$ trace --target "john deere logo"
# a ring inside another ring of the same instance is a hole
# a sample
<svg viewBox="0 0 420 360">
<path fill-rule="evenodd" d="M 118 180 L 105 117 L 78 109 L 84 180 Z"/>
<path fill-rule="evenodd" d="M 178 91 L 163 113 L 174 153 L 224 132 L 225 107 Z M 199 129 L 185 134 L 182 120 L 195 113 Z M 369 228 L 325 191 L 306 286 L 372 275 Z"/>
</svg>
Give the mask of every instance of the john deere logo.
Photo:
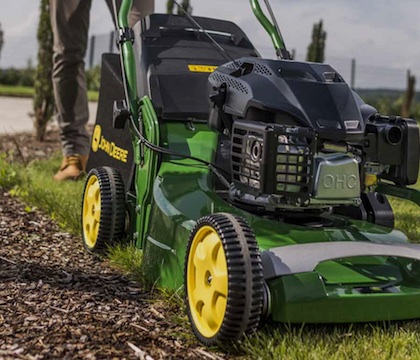
<svg viewBox="0 0 420 360">
<path fill-rule="evenodd" d="M 93 151 L 96 152 L 98 151 L 101 137 L 101 127 L 100 125 L 96 125 L 94 129 L 93 135 L 92 138 L 92 144 L 91 146 Z"/>
<path fill-rule="evenodd" d="M 92 144 L 91 146 L 93 151 L 96 152 L 100 149 L 107 153 L 111 157 L 119 161 L 126 163 L 128 155 L 128 150 L 122 149 L 124 148 L 119 147 L 113 142 L 106 140 L 102 134 L 102 130 L 100 125 L 96 125 L 93 133 L 92 140 Z"/>
</svg>

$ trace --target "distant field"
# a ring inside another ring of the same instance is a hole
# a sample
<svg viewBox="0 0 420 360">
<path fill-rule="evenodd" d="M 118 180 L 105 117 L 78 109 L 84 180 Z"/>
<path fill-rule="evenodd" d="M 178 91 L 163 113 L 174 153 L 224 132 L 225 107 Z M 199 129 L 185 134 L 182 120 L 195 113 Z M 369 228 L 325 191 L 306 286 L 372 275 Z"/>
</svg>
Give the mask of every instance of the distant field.
<svg viewBox="0 0 420 360">
<path fill-rule="evenodd" d="M 0 96 L 22 97 L 32 97 L 34 93 L 34 89 L 32 87 L 16 86 L 0 85 Z"/>
<path fill-rule="evenodd" d="M 403 95 L 404 95 L 405 91 L 400 90 L 384 89 L 355 89 L 356 92 L 363 98 L 369 98 L 369 99 L 381 97 L 379 98 L 389 98 L 393 100 L 397 100 L 399 98 Z M 416 102 L 420 101 L 420 92 L 416 92 L 414 101 Z"/>
<path fill-rule="evenodd" d="M 32 87 L 16 86 L 0 85 L 0 96 L 20 97 L 25 98 L 32 98 L 34 94 L 34 90 Z M 98 92 L 93 91 L 89 91 L 88 94 L 89 101 L 98 101 Z"/>
</svg>

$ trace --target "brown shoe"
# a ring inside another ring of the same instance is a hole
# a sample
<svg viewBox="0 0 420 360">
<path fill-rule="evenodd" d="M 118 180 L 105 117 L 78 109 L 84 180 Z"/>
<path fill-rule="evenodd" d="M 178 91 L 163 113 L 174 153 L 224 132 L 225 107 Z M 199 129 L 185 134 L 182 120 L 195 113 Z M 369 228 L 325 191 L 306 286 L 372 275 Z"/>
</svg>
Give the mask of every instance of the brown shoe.
<svg viewBox="0 0 420 360">
<path fill-rule="evenodd" d="M 74 154 L 76 155 L 65 156 L 60 167 L 59 171 L 54 175 L 54 180 L 58 181 L 71 180 L 76 180 L 80 178 L 84 173 L 86 166 L 87 161 L 89 156 L 78 155 L 80 154 Z"/>
</svg>

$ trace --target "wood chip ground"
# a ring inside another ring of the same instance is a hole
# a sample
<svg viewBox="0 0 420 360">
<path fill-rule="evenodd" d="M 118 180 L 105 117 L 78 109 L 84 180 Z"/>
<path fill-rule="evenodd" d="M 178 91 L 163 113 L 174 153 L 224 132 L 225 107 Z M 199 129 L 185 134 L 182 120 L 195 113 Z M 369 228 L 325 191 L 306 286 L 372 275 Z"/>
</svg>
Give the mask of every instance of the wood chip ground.
<svg viewBox="0 0 420 360">
<path fill-rule="evenodd" d="M 165 359 L 169 358 L 190 359 L 218 359 L 222 357 L 206 350 L 189 337 L 181 335 L 186 330 L 171 322 L 170 312 L 179 310 L 168 308 L 157 295 L 150 294 L 138 284 L 123 276 L 105 261 L 93 258 L 83 250 L 81 240 L 64 232 L 46 215 L 38 211 L 28 211 L 27 207 L 5 191 L 0 191 L 0 359 Z M 22 145 L 20 151 L 27 161 L 34 157 L 33 150 L 37 148 L 39 157 L 48 156 L 59 147 L 57 133 L 40 148 L 38 144 L 30 141 L 31 137 L 22 133 L 18 139 Z M 19 157 L 15 142 L 11 136 L 7 138 L 0 138 L 0 152 L 8 152 L 9 157 Z"/>
</svg>

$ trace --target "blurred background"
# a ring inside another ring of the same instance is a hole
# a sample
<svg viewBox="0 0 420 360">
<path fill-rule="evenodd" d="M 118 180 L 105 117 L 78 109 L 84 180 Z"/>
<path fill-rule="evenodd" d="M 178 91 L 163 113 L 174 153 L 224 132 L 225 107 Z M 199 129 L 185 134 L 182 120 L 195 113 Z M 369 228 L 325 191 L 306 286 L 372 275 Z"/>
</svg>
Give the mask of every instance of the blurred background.
<svg viewBox="0 0 420 360">
<path fill-rule="evenodd" d="M 420 118 L 420 109 L 416 103 L 420 99 L 415 90 L 416 77 L 420 75 L 420 24 L 418 17 L 420 6 L 417 0 L 351 0 L 271 0 L 271 4 L 276 15 L 288 48 L 296 60 L 308 60 L 330 63 L 356 91 L 367 101 L 378 107 L 381 112 L 401 114 L 401 106 L 409 107 L 409 112 L 403 115 Z M 2 3 L 0 13 L 0 85 L 33 87 L 33 73 L 37 66 L 37 55 L 38 49 L 37 32 L 43 0 L 16 0 Z M 275 55 L 269 38 L 254 16 L 247 0 L 181 0 L 193 15 L 219 18 L 233 21 L 242 28 L 263 56 L 271 58 Z M 102 52 L 116 51 L 112 32 L 113 26 L 107 6 L 103 0 L 93 0 L 92 7 L 89 46 L 86 56 L 86 65 L 90 90 L 98 91 L 100 70 L 99 69 Z M 167 12 L 168 4 L 171 0 L 156 0 L 156 12 Z M 310 51 L 321 54 L 321 57 L 310 58 Z M 403 104 L 409 100 L 409 104 Z"/>
</svg>

